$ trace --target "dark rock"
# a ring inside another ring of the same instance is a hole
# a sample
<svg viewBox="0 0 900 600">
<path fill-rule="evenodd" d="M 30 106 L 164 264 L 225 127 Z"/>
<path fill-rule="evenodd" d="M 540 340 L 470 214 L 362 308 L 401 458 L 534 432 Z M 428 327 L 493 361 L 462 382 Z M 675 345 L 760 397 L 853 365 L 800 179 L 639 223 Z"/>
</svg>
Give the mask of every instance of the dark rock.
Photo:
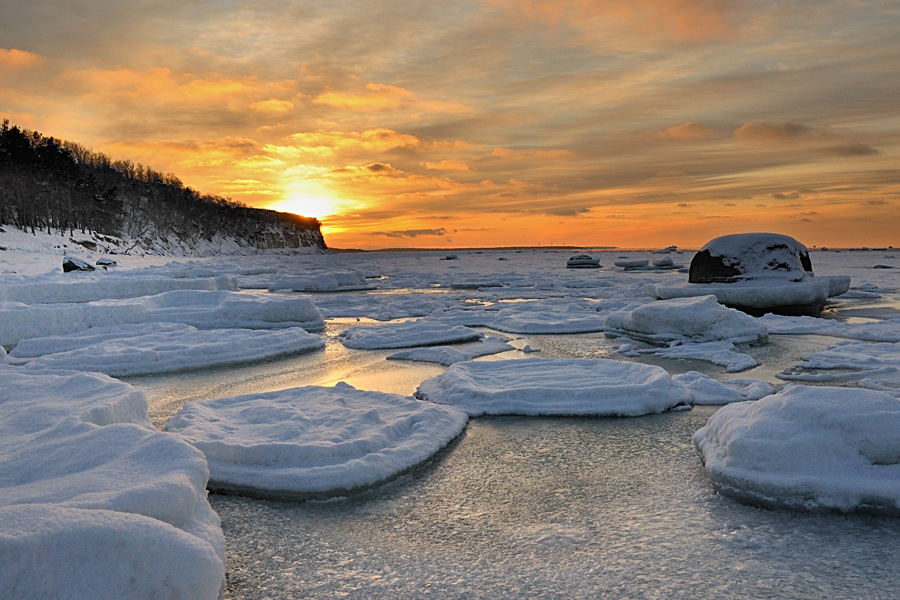
<svg viewBox="0 0 900 600">
<path fill-rule="evenodd" d="M 63 259 L 63 272 L 82 271 L 94 271 L 95 267 L 80 259 L 68 256 Z"/>
</svg>

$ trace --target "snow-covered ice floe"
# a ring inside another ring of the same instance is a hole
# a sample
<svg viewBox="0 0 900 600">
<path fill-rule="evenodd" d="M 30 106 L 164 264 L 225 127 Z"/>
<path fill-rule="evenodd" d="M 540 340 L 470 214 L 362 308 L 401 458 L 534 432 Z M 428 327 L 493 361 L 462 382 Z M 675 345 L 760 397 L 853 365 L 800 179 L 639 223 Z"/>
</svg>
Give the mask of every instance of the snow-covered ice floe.
<svg viewBox="0 0 900 600">
<path fill-rule="evenodd" d="M 358 271 L 348 271 L 344 272 L 324 272 L 290 276 L 281 276 L 275 279 L 268 287 L 269 291 L 320 292 L 356 291 L 376 289 L 377 286 L 368 283 L 362 273 Z"/>
<path fill-rule="evenodd" d="M 845 293 L 849 289 L 850 278 L 846 276 L 814 277 L 807 248 L 789 236 L 767 233 L 730 234 L 711 240 L 692 259 L 688 283 L 673 285 L 650 283 L 643 288 L 652 297 L 665 300 L 675 298 L 714 295 L 720 303 L 754 314 L 777 312 L 788 314 L 814 314 L 820 311 L 828 298 Z"/>
<path fill-rule="evenodd" d="M 479 357 L 516 349 L 498 337 L 486 337 L 477 344 L 459 349 L 449 346 L 438 346 L 406 350 L 389 355 L 387 359 L 437 363 L 448 366 L 458 362 L 467 361 Z"/>
<path fill-rule="evenodd" d="M 178 324 L 157 324 L 174 326 L 172 330 L 143 333 L 148 327 L 142 325 L 105 327 L 101 333 L 95 333 L 93 329 L 71 335 L 23 340 L 9 354 L 10 362 L 23 363 L 29 368 L 70 369 L 101 372 L 113 376 L 134 376 L 181 372 L 256 362 L 288 355 L 310 352 L 324 348 L 325 343 L 320 336 L 311 334 L 299 327 L 273 330 L 227 329 L 198 330 L 190 326 Z"/>
<path fill-rule="evenodd" d="M 891 392 L 894 396 L 900 396 L 900 343 L 870 343 L 858 341 L 843 341 L 830 346 L 822 351 L 801 357 L 803 361 L 779 374 L 779 378 L 790 381 L 823 383 L 856 381 L 862 387 L 873 387 Z"/>
<path fill-rule="evenodd" d="M 424 400 L 461 407 L 472 417 L 484 415 L 532 415 L 635 416 L 666 411 L 680 405 L 688 405 L 692 399 L 686 388 L 672 379 L 664 369 L 650 365 L 601 359 L 528 359 L 518 360 L 455 363 L 445 373 L 422 382 L 415 395 Z"/>
<path fill-rule="evenodd" d="M 261 329 L 301 327 L 309 331 L 323 331 L 325 326 L 321 315 L 310 298 L 305 296 L 274 296 L 223 291 L 203 291 L 181 290 L 139 298 L 49 305 L 42 304 L 0 303 L 0 345 L 12 346 L 23 339 L 76 333 L 93 327 L 136 323 L 167 322 L 181 323 L 204 329 L 231 328 Z"/>
<path fill-rule="evenodd" d="M 356 326 L 341 332 L 339 338 L 345 347 L 359 349 L 391 349 L 465 342 L 477 340 L 483 337 L 481 333 L 468 327 L 421 320 L 372 326 Z"/>
<path fill-rule="evenodd" d="M 617 337 L 624 336 L 656 345 L 691 342 L 695 343 L 727 340 L 733 343 L 764 344 L 768 337 L 767 328 L 756 319 L 740 311 L 723 306 L 718 303 L 714 295 L 651 302 L 628 312 L 614 312 L 608 315 L 604 324 L 604 332 L 607 337 Z"/>
<path fill-rule="evenodd" d="M 821 335 L 868 341 L 893 342 L 900 342 L 900 319 L 892 319 L 860 323 L 850 323 L 808 316 L 790 317 L 769 314 L 759 318 L 771 334 L 800 334 Z"/>
<path fill-rule="evenodd" d="M 186 404 L 168 423 L 167 430 L 176 433 L 205 453 L 210 467 L 210 490 L 266 498 L 295 500 L 340 495 L 366 488 L 393 477 L 426 460 L 460 434 L 468 420 L 464 412 L 453 407 L 440 406 L 396 394 L 358 390 L 342 382 L 332 388 L 312 386 Z"/>
<path fill-rule="evenodd" d="M 766 507 L 818 511 L 860 511 L 900 515 L 900 401 L 882 392 L 858 389 L 795 386 L 754 402 L 730 404 L 717 411 L 693 438 L 713 483 L 719 491 L 745 502 Z"/>
<path fill-rule="evenodd" d="M 0 503 L 0 598 L 178 598 L 217 599 L 224 584 L 224 539 L 217 515 L 210 509 L 206 494 L 208 472 L 204 455 L 175 436 L 154 430 L 148 419 L 146 397 L 135 388 L 100 374 L 65 371 L 35 372 L 0 365 Z"/>
<path fill-rule="evenodd" d="M 752 356 L 738 351 L 736 346 L 732 342 L 726 341 L 716 341 L 718 342 L 685 343 L 663 348 L 654 347 L 646 348 L 638 348 L 633 344 L 621 344 L 616 348 L 619 353 L 629 357 L 638 357 L 649 355 L 665 358 L 683 360 L 687 359 L 707 361 L 717 365 L 725 367 L 727 372 L 738 372 L 757 367 L 758 363 Z"/>
<path fill-rule="evenodd" d="M 719 381 L 695 371 L 690 371 L 683 374 L 672 376 L 674 380 L 686 386 L 692 397 L 692 405 L 721 405 L 750 400 L 757 400 L 777 392 L 778 388 L 762 380 L 742 378 Z"/>
<path fill-rule="evenodd" d="M 223 276 L 199 278 L 179 278 L 163 276 L 132 276 L 124 275 L 112 276 L 100 274 L 85 276 L 80 276 L 74 280 L 69 276 L 62 278 L 58 276 L 44 279 L 24 279 L 0 284 L 0 302 L 15 302 L 27 304 L 52 304 L 89 302 L 104 299 L 121 299 L 152 295 L 178 290 L 237 291 L 237 279 L 232 276 Z"/>
</svg>

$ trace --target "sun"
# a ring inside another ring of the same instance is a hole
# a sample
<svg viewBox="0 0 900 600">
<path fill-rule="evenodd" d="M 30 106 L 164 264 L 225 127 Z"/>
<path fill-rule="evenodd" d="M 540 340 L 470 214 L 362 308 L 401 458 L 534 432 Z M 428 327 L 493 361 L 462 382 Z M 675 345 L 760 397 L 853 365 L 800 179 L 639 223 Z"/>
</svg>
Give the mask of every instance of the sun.
<svg viewBox="0 0 900 600">
<path fill-rule="evenodd" d="M 320 219 L 337 212 L 337 203 L 335 199 L 326 195 L 299 190 L 287 192 L 284 199 L 268 206 L 270 209 L 282 212 L 288 212 L 307 217 L 312 217 Z"/>
</svg>

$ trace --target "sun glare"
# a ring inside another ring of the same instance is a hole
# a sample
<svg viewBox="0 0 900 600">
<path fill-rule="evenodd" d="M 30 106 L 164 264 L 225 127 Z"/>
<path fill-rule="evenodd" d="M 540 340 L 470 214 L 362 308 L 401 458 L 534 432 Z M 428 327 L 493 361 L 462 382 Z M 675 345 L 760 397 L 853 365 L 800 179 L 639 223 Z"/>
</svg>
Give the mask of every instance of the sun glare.
<svg viewBox="0 0 900 600">
<path fill-rule="evenodd" d="M 285 212 L 289 212 L 303 216 L 310 217 L 314 217 L 319 219 L 336 213 L 337 204 L 335 200 L 327 196 L 303 191 L 288 192 L 285 199 L 269 206 L 268 208 L 278 211 Z"/>
</svg>

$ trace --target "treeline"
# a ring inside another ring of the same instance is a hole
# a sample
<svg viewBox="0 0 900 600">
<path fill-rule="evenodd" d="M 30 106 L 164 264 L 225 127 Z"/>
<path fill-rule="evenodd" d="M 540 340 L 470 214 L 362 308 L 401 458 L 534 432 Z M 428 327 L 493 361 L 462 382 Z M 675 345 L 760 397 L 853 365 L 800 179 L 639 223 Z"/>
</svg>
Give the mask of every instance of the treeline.
<svg viewBox="0 0 900 600">
<path fill-rule="evenodd" d="M 128 240 L 165 240 L 173 236 L 188 245 L 201 239 L 211 240 L 216 236 L 232 238 L 240 245 L 259 248 L 313 246 L 325 249 L 319 221 L 314 218 L 249 207 L 225 198 L 200 193 L 186 186 L 174 175 L 161 173 L 141 164 L 125 160 L 116 160 L 73 143 L 21 129 L 4 120 L 0 129 L 0 224 L 13 225 L 23 230 L 68 233 L 91 231 Z"/>
</svg>

